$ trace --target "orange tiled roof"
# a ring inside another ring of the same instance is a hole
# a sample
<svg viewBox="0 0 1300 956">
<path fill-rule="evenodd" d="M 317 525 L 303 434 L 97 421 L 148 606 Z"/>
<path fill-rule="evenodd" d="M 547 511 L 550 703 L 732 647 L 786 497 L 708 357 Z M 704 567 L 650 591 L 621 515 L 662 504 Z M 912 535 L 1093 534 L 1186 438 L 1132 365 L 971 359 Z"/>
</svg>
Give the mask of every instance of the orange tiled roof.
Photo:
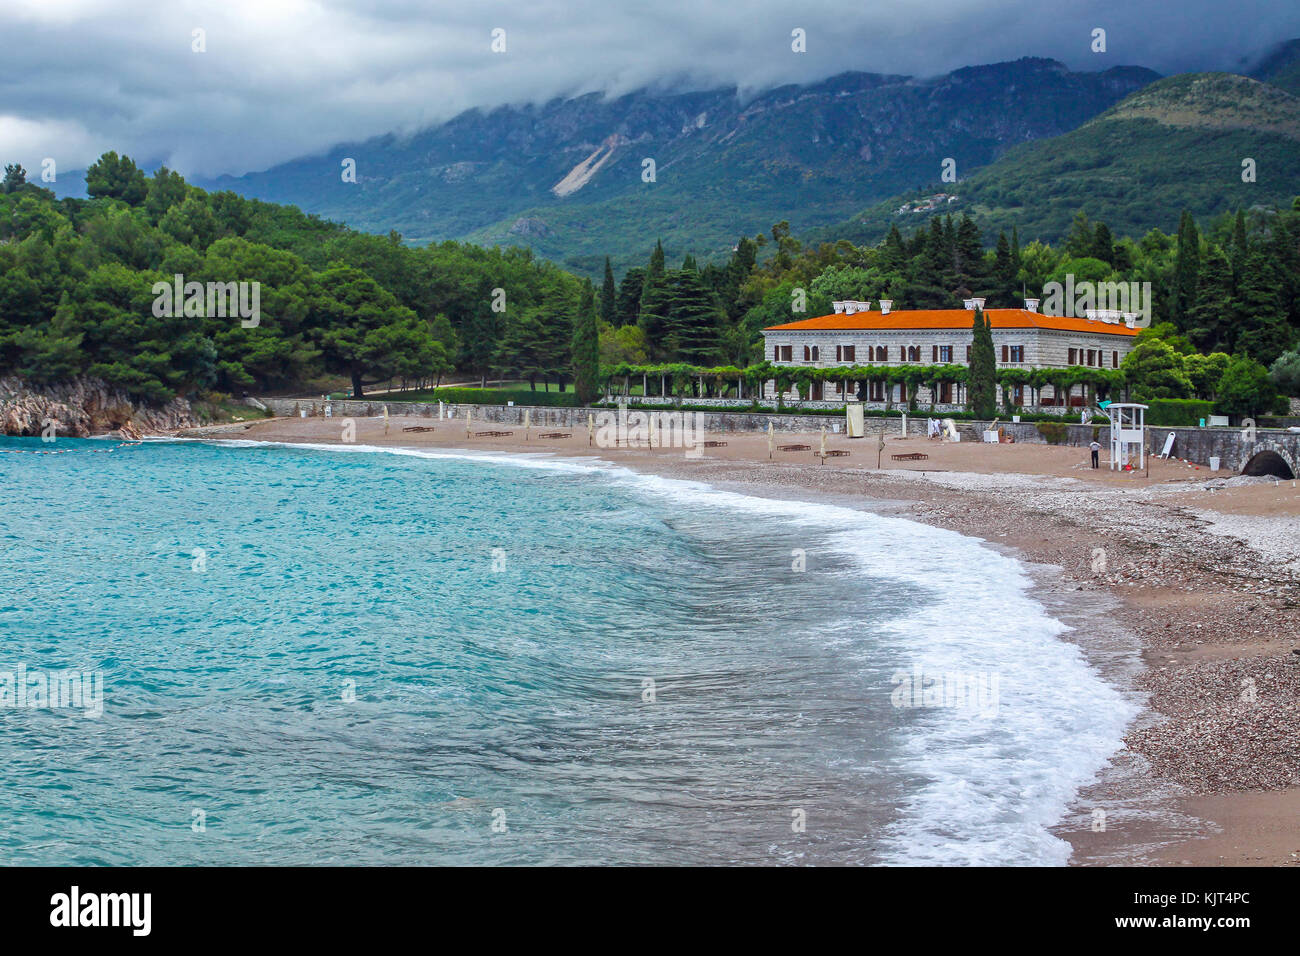
<svg viewBox="0 0 1300 956">
<path fill-rule="evenodd" d="M 890 331 L 949 329 L 970 329 L 973 321 L 973 311 L 964 309 L 914 310 L 892 311 L 886 315 L 878 311 L 843 314 L 837 313 L 769 327 L 763 331 Z M 1110 323 L 1082 318 L 1052 316 L 1020 309 L 988 309 L 983 312 L 993 329 L 1025 329 L 1029 328 L 1135 336 L 1139 330 L 1129 328 L 1123 323 Z"/>
</svg>

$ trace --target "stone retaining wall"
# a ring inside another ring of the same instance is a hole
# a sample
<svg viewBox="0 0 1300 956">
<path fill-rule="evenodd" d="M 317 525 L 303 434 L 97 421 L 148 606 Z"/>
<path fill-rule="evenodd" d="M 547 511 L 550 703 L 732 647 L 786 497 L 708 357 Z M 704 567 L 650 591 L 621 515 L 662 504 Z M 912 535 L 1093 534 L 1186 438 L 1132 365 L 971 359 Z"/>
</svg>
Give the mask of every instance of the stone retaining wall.
<svg viewBox="0 0 1300 956">
<path fill-rule="evenodd" d="M 1274 429 L 1259 429 L 1246 440 L 1240 428 L 1152 427 L 1147 428 L 1148 455 L 1159 454 L 1170 431 L 1176 436 L 1172 456 L 1205 465 L 1212 455 L 1221 459 L 1221 470 L 1237 472 L 1259 451 L 1274 450 L 1286 460 L 1294 472 L 1300 473 L 1300 434 Z M 336 418 L 381 416 L 386 405 L 391 416 L 438 418 L 439 406 L 435 403 L 266 398 L 260 400 L 275 416 L 314 417 L 327 413 Z M 611 409 L 580 407 L 551 407 L 445 404 L 442 409 L 445 418 L 463 420 L 468 409 L 476 422 L 521 426 L 526 407 L 534 427 L 585 428 L 588 417 L 611 413 Z M 706 433 L 765 432 L 771 422 L 779 433 L 816 433 L 825 425 L 829 432 L 844 431 L 845 420 L 841 416 L 683 410 L 701 416 Z M 1109 444 L 1109 428 L 1105 424 L 1067 424 L 1064 445 L 1086 446 L 1095 438 L 1105 447 Z M 1033 422 L 998 422 L 999 429 L 1019 443 L 1047 444 L 1047 439 Z M 865 434 L 902 434 L 903 423 L 900 418 L 865 417 Z M 962 440 L 979 442 L 989 422 L 956 421 Z M 939 415 L 907 415 L 907 435 L 925 437 L 927 418 Z"/>
</svg>

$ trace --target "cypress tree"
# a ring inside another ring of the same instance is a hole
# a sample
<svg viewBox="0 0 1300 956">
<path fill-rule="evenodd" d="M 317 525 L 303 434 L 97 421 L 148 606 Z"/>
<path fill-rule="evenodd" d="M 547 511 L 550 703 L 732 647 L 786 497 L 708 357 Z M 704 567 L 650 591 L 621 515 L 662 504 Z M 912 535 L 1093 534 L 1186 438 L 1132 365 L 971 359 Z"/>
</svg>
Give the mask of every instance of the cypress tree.
<svg viewBox="0 0 1300 956">
<path fill-rule="evenodd" d="M 1187 331 L 1189 314 L 1196 302 L 1196 295 L 1200 268 L 1199 255 L 1200 236 L 1194 221 L 1189 211 L 1183 210 L 1179 225 L 1171 307 L 1171 318 L 1180 331 Z"/>
<path fill-rule="evenodd" d="M 1229 254 L 1232 271 L 1234 290 L 1237 290 L 1241 281 L 1249 251 L 1249 241 L 1247 235 L 1244 213 L 1241 209 L 1238 209 L 1235 220 L 1230 252 Z"/>
<path fill-rule="evenodd" d="M 1188 335 L 1194 344 L 1206 351 L 1231 351 L 1231 339 L 1234 334 L 1231 318 L 1234 307 L 1231 269 L 1228 259 L 1219 248 L 1211 246 L 1202 269 L 1198 286 L 1196 303 L 1188 315 Z"/>
<path fill-rule="evenodd" d="M 596 396 L 598 388 L 599 370 L 599 337 L 593 287 L 589 280 L 584 282 L 574 323 L 571 348 L 573 381 L 576 400 L 579 405 L 589 404 Z"/>
<path fill-rule="evenodd" d="M 617 325 L 617 291 L 610 258 L 607 256 L 605 260 L 605 269 L 600 304 L 600 318 L 609 325 Z"/>
<path fill-rule="evenodd" d="M 996 359 L 990 326 L 985 317 L 982 309 L 977 308 L 974 313 L 972 329 L 973 336 L 971 357 L 968 375 L 968 406 L 978 419 L 992 419 L 996 412 Z"/>
</svg>

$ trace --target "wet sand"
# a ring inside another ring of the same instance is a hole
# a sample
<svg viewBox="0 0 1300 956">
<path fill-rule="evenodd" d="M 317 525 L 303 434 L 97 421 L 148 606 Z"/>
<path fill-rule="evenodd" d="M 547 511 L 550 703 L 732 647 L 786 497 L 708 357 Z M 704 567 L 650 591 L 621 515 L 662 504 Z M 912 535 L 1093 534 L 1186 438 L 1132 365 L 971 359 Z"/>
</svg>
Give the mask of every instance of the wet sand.
<svg viewBox="0 0 1300 956">
<path fill-rule="evenodd" d="M 1109 471 L 1090 469 L 1087 449 L 1027 444 L 946 443 L 922 438 L 853 439 L 828 433 L 825 447 L 850 454 L 819 460 L 820 434 L 777 435 L 776 444 L 807 444 L 812 450 L 769 453 L 766 434 L 705 435 L 723 445 L 698 450 L 595 446 L 584 427 L 559 429 L 475 423 L 473 431 L 513 431 L 508 437 L 467 436 L 464 421 L 356 419 L 356 444 L 597 458 L 643 472 L 704 482 L 759 495 L 850 504 L 935 524 L 1011 550 L 1037 570 L 1037 597 L 1077 629 L 1069 635 L 1111 677 L 1148 703 L 1116 757 L 1056 831 L 1075 846 L 1074 862 L 1182 865 L 1296 865 L 1300 860 L 1300 659 L 1292 650 L 1300 646 L 1300 488 L 1295 481 L 1239 480 L 1176 460 L 1153 460 L 1145 473 Z M 343 419 L 272 419 L 189 431 L 181 436 L 339 444 Z M 1122 640 L 1133 641 L 1143 665 L 1129 673 L 1108 672 L 1105 662 Z M 894 461 L 892 454 L 927 454 L 924 461 Z M 550 431 L 570 432 L 568 438 L 540 438 Z"/>
</svg>

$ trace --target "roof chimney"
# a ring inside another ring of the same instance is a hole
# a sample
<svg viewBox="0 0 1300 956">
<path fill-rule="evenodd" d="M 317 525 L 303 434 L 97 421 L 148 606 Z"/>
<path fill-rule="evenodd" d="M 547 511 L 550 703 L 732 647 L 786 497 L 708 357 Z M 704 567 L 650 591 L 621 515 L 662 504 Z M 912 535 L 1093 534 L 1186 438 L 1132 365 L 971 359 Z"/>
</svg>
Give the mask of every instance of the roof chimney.
<svg viewBox="0 0 1300 956">
<path fill-rule="evenodd" d="M 975 310 L 975 299 L 971 298 L 963 299 L 964 309 L 969 310 Z"/>
<path fill-rule="evenodd" d="M 838 314 L 843 314 L 845 311 L 846 303 L 843 301 L 833 301 L 834 312 Z"/>
<path fill-rule="evenodd" d="M 892 307 L 892 300 L 882 299 L 879 302 L 882 315 L 889 314 Z"/>
<path fill-rule="evenodd" d="M 976 297 L 971 300 L 974 304 L 974 308 L 983 310 L 985 303 L 985 298 L 981 297 Z"/>
<path fill-rule="evenodd" d="M 1025 298 L 1025 310 L 1031 312 L 1037 312 L 1038 310 L 1040 300 L 1037 298 Z"/>
</svg>

